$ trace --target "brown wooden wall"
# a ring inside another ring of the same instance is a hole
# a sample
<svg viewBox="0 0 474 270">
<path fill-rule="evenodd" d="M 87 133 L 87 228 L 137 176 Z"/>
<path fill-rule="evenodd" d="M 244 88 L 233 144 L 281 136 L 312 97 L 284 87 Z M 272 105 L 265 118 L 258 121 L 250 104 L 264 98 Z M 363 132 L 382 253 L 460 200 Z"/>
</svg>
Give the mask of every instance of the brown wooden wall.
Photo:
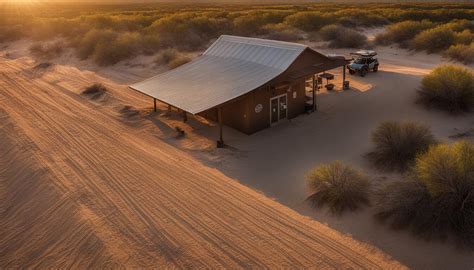
<svg viewBox="0 0 474 270">
<path fill-rule="evenodd" d="M 289 77 L 296 72 L 328 60 L 323 56 L 310 50 L 305 50 L 289 68 L 279 76 L 265 85 L 235 100 L 223 105 L 223 120 L 224 124 L 247 134 L 251 134 L 266 128 L 270 127 L 270 98 L 287 93 L 288 120 L 305 112 L 305 104 L 307 100 L 305 93 L 305 78 L 300 78 L 296 79 Z M 217 121 L 217 111 L 215 108 L 199 114 L 214 121 Z M 256 104 L 261 104 L 263 108 L 261 112 L 257 113 L 255 111 Z M 296 92 L 296 98 L 293 98 L 293 92 Z"/>
</svg>

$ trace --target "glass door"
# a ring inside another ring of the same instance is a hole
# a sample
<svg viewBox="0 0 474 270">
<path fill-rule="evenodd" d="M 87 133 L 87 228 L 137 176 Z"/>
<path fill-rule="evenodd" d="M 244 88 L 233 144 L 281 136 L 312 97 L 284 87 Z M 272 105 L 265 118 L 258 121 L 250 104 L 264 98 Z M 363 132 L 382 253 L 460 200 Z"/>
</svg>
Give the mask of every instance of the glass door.
<svg viewBox="0 0 474 270">
<path fill-rule="evenodd" d="M 271 112 L 270 116 L 271 120 L 271 124 L 278 122 L 279 111 L 278 108 L 279 108 L 278 103 L 278 98 L 272 98 L 270 101 L 270 106 Z"/>
<path fill-rule="evenodd" d="M 287 95 L 286 94 L 282 96 L 281 96 L 278 98 L 279 102 L 279 120 L 286 119 L 287 117 Z"/>
<path fill-rule="evenodd" d="M 288 112 L 287 105 L 287 94 L 284 94 L 279 96 L 271 98 L 270 101 L 270 124 L 274 124 L 283 119 L 287 119 L 287 110 Z"/>
</svg>

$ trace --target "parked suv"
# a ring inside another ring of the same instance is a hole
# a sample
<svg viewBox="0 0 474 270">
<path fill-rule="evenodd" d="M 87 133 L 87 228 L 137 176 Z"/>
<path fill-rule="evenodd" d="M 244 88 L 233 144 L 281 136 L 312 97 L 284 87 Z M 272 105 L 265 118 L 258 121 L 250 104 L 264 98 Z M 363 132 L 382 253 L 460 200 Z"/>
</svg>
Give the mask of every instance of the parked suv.
<svg viewBox="0 0 474 270">
<path fill-rule="evenodd" d="M 353 55 L 353 60 L 347 67 L 348 69 L 350 74 L 354 74 L 358 72 L 363 78 L 370 70 L 372 70 L 377 73 L 378 69 L 379 63 L 376 57 L 374 57 L 378 54 L 374 51 L 370 50 L 363 50 L 350 54 Z"/>
</svg>

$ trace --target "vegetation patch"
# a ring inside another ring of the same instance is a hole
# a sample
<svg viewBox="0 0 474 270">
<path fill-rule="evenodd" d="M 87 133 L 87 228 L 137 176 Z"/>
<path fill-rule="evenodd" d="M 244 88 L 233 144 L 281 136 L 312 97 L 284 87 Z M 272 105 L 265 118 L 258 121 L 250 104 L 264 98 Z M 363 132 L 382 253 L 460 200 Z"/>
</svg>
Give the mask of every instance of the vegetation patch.
<svg viewBox="0 0 474 270">
<path fill-rule="evenodd" d="M 175 49 L 168 48 L 161 51 L 158 54 L 155 58 L 154 62 L 158 65 L 165 65 L 169 68 L 172 69 L 182 65 L 192 60 L 188 57 L 180 53 Z"/>
<path fill-rule="evenodd" d="M 388 184 L 378 192 L 377 212 L 376 216 L 382 220 L 388 222 L 395 228 L 409 228 L 416 234 L 425 238 L 439 238 L 443 239 L 449 236 L 453 236 L 461 243 L 473 247 L 474 243 L 474 145 L 466 140 L 450 145 L 434 145 L 424 154 L 418 157 L 412 173 L 406 181 Z"/>
<path fill-rule="evenodd" d="M 445 53 L 446 55 L 452 59 L 456 60 L 465 64 L 469 64 L 474 63 L 474 43 L 472 43 L 469 45 L 460 44 L 451 46 Z"/>
<path fill-rule="evenodd" d="M 474 73 L 470 70 L 466 68 L 450 65 L 445 65 L 436 68 L 422 79 L 421 87 L 418 92 L 418 102 L 419 102 L 428 106 L 445 110 L 454 113 L 471 110 L 474 105 Z"/>
<path fill-rule="evenodd" d="M 425 50 L 430 53 L 442 51 L 450 47 L 453 43 L 455 39 L 455 34 L 452 30 L 444 26 L 440 26 L 432 29 L 425 30 L 415 36 L 411 43 L 411 47 L 417 50 Z"/>
<path fill-rule="evenodd" d="M 347 28 L 343 26 L 335 25 L 327 25 L 320 30 L 320 34 L 323 40 L 329 41 L 329 46 L 333 48 L 359 48 L 365 46 L 367 42 L 366 36 L 354 30 Z"/>
<path fill-rule="evenodd" d="M 32 45 L 29 49 L 33 56 L 38 58 L 47 59 L 52 59 L 58 57 L 63 53 L 66 46 L 63 42 L 57 41 L 59 42 L 48 43 L 42 44 L 44 43 L 36 43 Z"/>
<path fill-rule="evenodd" d="M 393 24 L 388 26 L 385 32 L 376 36 L 376 42 L 383 45 L 387 45 L 393 43 L 398 43 L 403 47 L 407 47 L 412 39 L 418 34 L 423 31 L 432 27 L 433 23 L 427 20 L 419 21 L 413 21 L 409 20 Z"/>
<path fill-rule="evenodd" d="M 307 199 L 313 206 L 328 206 L 333 213 L 341 213 L 347 210 L 355 210 L 364 205 L 369 205 L 369 196 L 371 183 L 368 177 L 363 174 L 362 172 L 340 162 L 336 161 L 329 164 L 318 166 L 308 173 L 306 177 L 308 186 L 312 194 Z"/>
<path fill-rule="evenodd" d="M 42 69 L 47 69 L 51 67 L 52 66 L 54 65 L 48 62 L 43 62 L 41 63 L 40 63 L 34 66 L 33 69 L 39 70 Z"/>
<path fill-rule="evenodd" d="M 430 145 L 434 144 L 435 140 L 430 130 L 427 126 L 418 123 L 410 122 L 400 122 L 388 121 L 382 123 L 373 131 L 371 139 L 375 149 L 368 153 L 368 158 L 377 168 L 385 170 L 395 170 L 402 171 L 410 167 L 413 163 L 418 155 L 427 151 Z"/>
<path fill-rule="evenodd" d="M 105 95 L 108 91 L 106 87 L 103 84 L 99 83 L 94 83 L 94 84 L 86 88 L 82 91 L 82 94 L 91 97 L 92 99 L 96 99 L 101 97 Z"/>
</svg>

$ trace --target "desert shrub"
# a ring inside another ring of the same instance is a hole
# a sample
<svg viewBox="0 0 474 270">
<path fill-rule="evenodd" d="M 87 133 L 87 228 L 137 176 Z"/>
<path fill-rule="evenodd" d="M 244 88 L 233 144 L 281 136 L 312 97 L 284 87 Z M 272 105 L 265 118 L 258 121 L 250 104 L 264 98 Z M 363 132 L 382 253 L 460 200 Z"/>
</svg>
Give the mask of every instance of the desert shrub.
<svg viewBox="0 0 474 270">
<path fill-rule="evenodd" d="M 20 39 L 25 35 L 24 31 L 21 26 L 15 25 L 9 26 L 11 25 L 7 26 L 0 26 L 0 43 L 5 42 L 9 42 L 14 41 Z"/>
<path fill-rule="evenodd" d="M 387 121 L 379 124 L 372 134 L 371 140 L 374 145 L 374 148 L 368 155 L 369 160 L 378 168 L 386 170 L 404 170 L 410 166 L 414 161 L 416 156 L 427 151 L 428 147 L 436 142 L 430 130 L 427 126 L 418 123 L 410 122 L 401 122 Z"/>
<path fill-rule="evenodd" d="M 330 41 L 329 46 L 336 48 L 357 48 L 366 45 L 367 41 L 366 36 L 356 31 L 342 26 L 334 25 L 327 25 L 320 29 L 320 34 L 323 40 Z"/>
<path fill-rule="evenodd" d="M 422 79 L 421 86 L 418 92 L 418 102 L 429 106 L 438 108 L 452 112 L 469 111 L 474 105 L 474 76 L 472 70 L 461 67 L 449 65 L 445 65 L 436 68 Z"/>
<path fill-rule="evenodd" d="M 227 19 L 217 17 L 200 15 L 192 12 L 185 12 L 168 15 L 157 20 L 151 25 L 144 30 L 149 34 L 159 36 L 160 48 L 172 47 L 176 47 L 187 50 L 196 50 L 202 48 L 209 40 L 218 36 L 223 33 L 231 31 L 231 24 Z"/>
<path fill-rule="evenodd" d="M 242 35 L 256 35 L 262 33 L 263 27 L 269 24 L 276 24 L 281 23 L 286 15 L 285 13 L 275 12 L 271 12 L 254 11 L 244 14 L 233 19 L 233 30 L 235 34 Z"/>
<path fill-rule="evenodd" d="M 120 35 L 116 38 L 107 42 L 101 42 L 96 45 L 93 56 L 94 61 L 98 64 L 103 66 L 115 64 L 132 56 L 139 52 L 139 35 L 136 33 L 125 33 Z"/>
<path fill-rule="evenodd" d="M 465 45 L 461 44 L 452 46 L 446 51 L 446 55 L 452 59 L 468 64 L 474 63 L 474 43 L 471 43 L 471 45 Z"/>
<path fill-rule="evenodd" d="M 180 53 L 175 49 L 168 48 L 161 51 L 160 51 L 156 57 L 154 62 L 159 65 L 166 65 L 169 69 L 175 68 L 184 64 L 190 61 L 190 58 Z"/>
<path fill-rule="evenodd" d="M 329 22 L 329 18 L 320 12 L 312 11 L 306 11 L 304 12 L 299 12 L 291 15 L 285 18 L 285 23 L 290 26 L 300 29 L 304 31 L 314 31 L 318 30 Z"/>
<path fill-rule="evenodd" d="M 335 213 L 341 213 L 347 210 L 355 210 L 363 205 L 369 204 L 370 180 L 360 171 L 336 161 L 329 164 L 318 166 L 308 173 L 306 177 L 308 186 L 312 193 L 308 198 L 308 201 L 315 206 L 322 206 L 326 205 Z"/>
<path fill-rule="evenodd" d="M 160 51 L 155 58 L 154 62 L 159 65 L 166 65 L 176 58 L 178 55 L 179 54 L 177 50 L 176 49 L 168 48 Z"/>
<path fill-rule="evenodd" d="M 285 24 L 269 24 L 271 25 L 266 25 L 262 30 L 266 33 L 265 38 L 269 39 L 285 41 L 294 41 L 301 40 L 303 37 L 303 32 L 297 29 L 292 28 Z"/>
<path fill-rule="evenodd" d="M 474 42 L 474 33 L 470 32 L 472 31 L 467 29 L 461 32 L 456 32 L 454 35 L 454 43 L 456 44 L 460 44 L 469 45 Z"/>
<path fill-rule="evenodd" d="M 398 43 L 403 46 L 407 46 L 411 39 L 415 37 L 419 33 L 423 31 L 432 27 L 433 26 L 432 22 L 425 20 L 421 21 L 405 21 L 393 24 L 388 26 L 386 31 L 379 35 L 377 35 L 376 39 L 377 43 L 386 45 L 392 43 Z"/>
<path fill-rule="evenodd" d="M 416 35 L 411 43 L 411 47 L 417 50 L 425 50 L 429 52 L 429 53 L 438 52 L 446 49 L 454 43 L 455 37 L 455 33 L 448 28 L 443 26 L 440 26 L 435 28 L 425 30 L 420 33 Z"/>
<path fill-rule="evenodd" d="M 59 42 L 48 43 L 42 44 L 44 43 L 36 43 L 32 45 L 29 49 L 33 56 L 40 58 L 49 59 L 60 56 L 63 52 L 66 45 L 62 42 L 58 41 Z"/>
<path fill-rule="evenodd" d="M 338 11 L 334 13 L 334 17 L 338 17 L 337 22 L 342 25 L 348 27 L 367 27 L 384 25 L 390 23 L 387 19 L 382 16 L 371 11 L 362 10 L 357 8 L 347 8 Z"/>
<path fill-rule="evenodd" d="M 107 89 L 103 84 L 99 83 L 94 83 L 94 84 L 85 88 L 82 92 L 82 94 L 87 95 L 99 95 L 103 94 L 107 92 Z"/>
<path fill-rule="evenodd" d="M 387 221 L 395 228 L 408 228 L 418 235 L 428 238 L 444 238 L 450 235 L 455 236 L 458 241 L 464 244 L 474 245 L 474 146 L 471 142 L 462 141 L 451 145 L 438 145 L 430 147 L 428 151 L 417 158 L 415 167 L 407 180 L 390 184 L 380 190 L 377 202 L 376 216 L 382 220 Z"/>
<path fill-rule="evenodd" d="M 172 60 L 168 63 L 168 68 L 173 69 L 185 64 L 191 61 L 191 59 L 190 58 L 186 56 L 181 55 Z"/>
<path fill-rule="evenodd" d="M 445 27 L 455 32 L 461 32 L 465 30 L 469 30 L 474 31 L 474 22 L 470 20 L 464 19 L 462 20 L 454 20 L 445 24 L 443 24 L 444 26 Z"/>
<path fill-rule="evenodd" d="M 83 38 L 78 41 L 78 44 L 76 44 L 78 57 L 83 60 L 93 55 L 95 51 L 98 44 L 109 44 L 111 40 L 115 40 L 119 34 L 111 30 L 101 30 L 93 29 L 86 33 Z"/>
</svg>

